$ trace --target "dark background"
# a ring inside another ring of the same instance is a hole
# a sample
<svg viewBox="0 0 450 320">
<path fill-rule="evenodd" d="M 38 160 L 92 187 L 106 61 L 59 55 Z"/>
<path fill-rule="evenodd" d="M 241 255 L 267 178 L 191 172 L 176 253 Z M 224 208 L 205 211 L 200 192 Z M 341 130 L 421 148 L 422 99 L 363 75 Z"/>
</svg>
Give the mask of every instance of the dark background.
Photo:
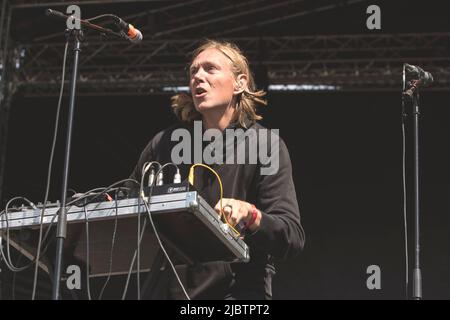
<svg viewBox="0 0 450 320">
<path fill-rule="evenodd" d="M 272 128 L 278 128 L 290 151 L 303 223 L 307 237 L 305 250 L 297 260 L 280 264 L 280 271 L 275 281 L 275 297 L 289 299 L 404 299 L 405 258 L 403 216 L 401 102 L 399 93 L 270 93 L 263 123 Z M 82 97 L 78 99 L 75 120 L 69 186 L 80 192 L 99 186 L 105 186 L 128 176 L 145 144 L 155 133 L 171 124 L 175 120 L 169 109 L 169 95 L 142 97 Z M 448 198 L 450 186 L 448 138 L 450 132 L 447 123 L 450 113 L 448 106 L 450 94 L 445 92 L 422 93 L 421 150 L 421 200 L 423 287 L 425 298 L 448 299 L 450 283 L 448 268 L 450 263 L 449 214 Z M 56 99 L 19 99 L 15 99 L 11 119 L 6 182 L 8 198 L 18 194 L 36 201 L 43 199 L 48 160 L 53 130 Z M 54 201 L 59 199 L 63 158 L 63 142 L 57 147 L 50 199 Z M 381 290 L 369 291 L 366 286 L 366 268 L 373 264 L 381 267 Z M 412 138 L 410 133 L 407 137 L 408 143 Z M 409 217 L 410 228 L 414 221 Z M 412 168 L 408 164 L 409 177 Z"/>
<path fill-rule="evenodd" d="M 405 257 L 403 207 L 402 166 L 401 91 L 390 92 L 299 92 L 293 93 L 269 92 L 269 105 L 263 112 L 263 124 L 271 128 L 278 128 L 290 151 L 294 176 L 306 238 L 305 250 L 296 260 L 279 263 L 279 271 L 274 281 L 274 297 L 278 299 L 405 299 Z M 117 97 L 77 97 L 69 187 L 81 192 L 99 186 L 106 186 L 129 175 L 142 149 L 153 135 L 176 121 L 169 108 L 169 95 Z M 421 236 L 423 293 L 424 299 L 450 299 L 450 203 L 449 138 L 450 92 L 424 91 L 421 95 Z M 13 99 L 8 138 L 4 202 L 15 195 L 23 195 L 36 202 L 43 200 L 47 170 L 58 98 L 28 98 L 17 95 Z M 382 2 L 382 31 L 373 32 L 449 31 L 446 10 L 435 6 L 433 2 L 403 2 L 399 7 Z M 365 16 L 334 11 L 307 18 L 295 27 L 302 34 L 345 33 L 365 33 Z M 51 185 L 50 200 L 56 201 L 60 195 L 66 118 L 63 112 Z M 366 268 L 377 264 L 381 269 L 381 290 L 368 290 L 366 286 Z M 412 270 L 413 236 L 412 198 L 408 197 L 409 272 Z M 412 133 L 407 130 L 407 185 L 412 187 Z M 62 107 L 67 108 L 69 99 L 65 96 Z M 411 114 L 406 123 L 410 129 Z"/>
</svg>

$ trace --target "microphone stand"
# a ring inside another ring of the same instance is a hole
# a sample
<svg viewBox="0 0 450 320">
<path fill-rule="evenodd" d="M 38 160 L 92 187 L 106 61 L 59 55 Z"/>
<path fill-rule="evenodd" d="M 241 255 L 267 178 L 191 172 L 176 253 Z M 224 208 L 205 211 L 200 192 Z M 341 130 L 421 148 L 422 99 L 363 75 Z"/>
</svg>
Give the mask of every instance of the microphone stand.
<svg viewBox="0 0 450 320">
<path fill-rule="evenodd" d="M 408 97 L 411 98 L 412 102 L 414 122 L 414 227 L 415 249 L 413 277 L 413 294 L 412 296 L 414 300 L 422 300 L 422 281 L 420 263 L 420 219 L 419 176 L 419 118 L 420 114 L 419 103 L 419 91 L 418 87 L 422 82 L 419 80 L 413 80 L 409 83 L 410 87 L 403 94 Z"/>
<path fill-rule="evenodd" d="M 76 85 L 78 73 L 78 66 L 81 40 L 83 40 L 83 33 L 81 29 L 67 29 L 66 36 L 74 41 L 74 61 L 73 70 L 70 88 L 70 99 L 68 115 L 68 121 L 63 177 L 63 182 L 61 194 L 61 206 L 58 214 L 56 240 L 56 252 L 53 279 L 52 292 L 52 300 L 60 300 L 60 290 L 64 248 L 64 242 L 66 238 L 67 232 L 66 198 L 67 190 L 70 153 L 72 132 L 74 108 L 75 108 L 75 99 Z M 103 34 L 119 37 L 122 39 L 126 38 L 123 33 L 118 33 L 111 30 L 91 23 L 87 21 L 68 16 L 60 12 L 54 10 L 48 9 L 46 13 L 49 16 L 66 20 L 70 18 L 80 21 L 80 24 L 90 29 L 98 31 Z"/>
<path fill-rule="evenodd" d="M 415 220 L 415 260 L 413 272 L 413 299 L 418 300 L 422 299 L 422 281 L 420 265 L 420 224 L 419 215 L 420 211 L 419 204 L 420 202 L 419 195 L 419 118 L 420 114 L 419 105 L 419 94 L 417 90 L 413 97 L 413 104 L 414 126 L 414 198 L 415 208 L 414 212 Z"/>
<path fill-rule="evenodd" d="M 60 287 L 63 259 L 64 243 L 67 232 L 67 224 L 66 205 L 68 177 L 71 142 L 74 109 L 75 103 L 75 94 L 78 69 L 79 54 L 81 50 L 80 45 L 83 37 L 83 33 L 81 30 L 73 29 L 67 32 L 68 41 L 71 37 L 74 41 L 74 61 L 73 70 L 70 88 L 70 99 L 68 117 L 68 121 L 65 156 L 64 162 L 63 181 L 61 196 L 61 206 L 58 215 L 56 241 L 56 253 L 54 271 L 52 298 L 54 300 L 60 300 Z"/>
</svg>

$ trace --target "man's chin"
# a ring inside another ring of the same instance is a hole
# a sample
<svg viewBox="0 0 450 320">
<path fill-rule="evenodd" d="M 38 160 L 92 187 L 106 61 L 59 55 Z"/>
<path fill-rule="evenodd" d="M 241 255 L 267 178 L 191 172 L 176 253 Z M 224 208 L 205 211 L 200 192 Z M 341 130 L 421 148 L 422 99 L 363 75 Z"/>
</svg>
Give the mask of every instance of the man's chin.
<svg viewBox="0 0 450 320">
<path fill-rule="evenodd" d="M 201 103 L 197 105 L 196 106 L 196 110 L 201 113 L 209 110 L 210 108 L 211 110 L 211 107 L 205 103 Z"/>
</svg>

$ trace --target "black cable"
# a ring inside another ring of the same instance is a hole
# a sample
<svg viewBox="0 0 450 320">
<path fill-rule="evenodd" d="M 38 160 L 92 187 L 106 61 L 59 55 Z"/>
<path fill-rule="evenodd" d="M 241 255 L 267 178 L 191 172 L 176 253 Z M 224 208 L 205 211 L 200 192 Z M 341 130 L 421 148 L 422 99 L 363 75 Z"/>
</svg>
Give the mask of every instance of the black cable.
<svg viewBox="0 0 450 320">
<path fill-rule="evenodd" d="M 106 192 L 107 187 L 100 187 L 98 188 L 92 189 L 80 195 L 80 194 L 75 198 L 74 198 L 66 205 L 72 205 L 76 207 L 80 208 L 92 203 L 92 202 L 100 196 L 109 194 L 107 193 L 121 188 L 120 187 L 116 188 L 109 188 Z M 90 200 L 86 200 L 90 197 L 94 197 Z M 93 191 L 98 191 L 96 190 L 101 190 L 101 192 L 95 192 Z M 85 200 L 85 202 L 84 203 L 79 200 Z"/>
<path fill-rule="evenodd" d="M 126 296 L 129 283 L 133 267 L 137 255 L 138 261 L 137 271 L 138 293 L 138 299 L 140 299 L 140 275 L 139 277 L 140 269 L 140 246 L 145 229 L 146 223 L 146 217 L 145 217 L 142 229 L 140 227 L 140 206 L 141 206 L 140 202 L 141 198 L 138 194 L 138 222 L 137 247 L 133 256 L 128 273 L 124 289 L 122 296 L 122 300 L 124 300 Z M 146 162 L 143 166 L 141 172 L 141 178 L 139 186 L 139 193 L 143 192 L 144 181 L 146 172 L 153 168 L 151 167 L 156 164 L 161 168 L 161 164 L 155 160 L 150 162 Z M 155 179 L 153 182 L 157 181 Z"/>
<path fill-rule="evenodd" d="M 137 248 L 136 248 L 130 265 L 129 270 L 127 274 L 127 277 L 123 293 L 122 294 L 122 298 L 120 299 L 124 300 L 126 296 L 129 283 L 133 267 L 134 267 L 134 263 L 136 259 L 137 253 Z M 141 243 L 145 229 L 146 223 L 146 218 L 147 220 L 146 216 L 144 219 L 143 226 L 140 233 L 139 238 L 139 242 L 138 246 Z"/>
<path fill-rule="evenodd" d="M 8 209 L 9 203 L 17 199 L 22 197 L 16 197 L 14 198 L 9 200 L 2 214 L 3 216 L 3 213 L 6 219 L 6 244 L 7 248 L 9 245 L 9 228 L 8 213 Z M 11 271 L 15 272 L 14 264 L 10 261 L 8 261 L 3 250 L 3 246 L 0 246 L 0 251 L 3 261 L 4 259 L 5 264 Z M 3 222 L 2 220 L 2 224 L 3 226 Z"/>
<path fill-rule="evenodd" d="M 132 179 L 126 179 L 116 182 L 108 187 L 98 188 L 92 189 L 86 192 L 85 195 L 71 201 L 67 203 L 67 206 L 71 205 L 84 199 L 86 200 L 84 205 L 80 207 L 83 207 L 90 203 L 99 196 L 105 194 L 105 192 L 112 191 L 112 190 L 129 189 L 124 187 L 114 188 L 112 187 L 118 184 L 122 184 L 124 181 L 128 181 L 135 182 L 137 185 L 138 183 L 136 180 Z M 47 229 L 46 233 L 43 238 L 43 242 L 46 242 L 45 241 L 48 236 L 50 230 L 55 220 L 58 215 L 58 210 L 53 216 L 52 220 L 51 220 Z M 86 198 L 93 195 L 90 193 L 94 190 L 99 190 L 97 189 L 105 190 L 102 192 L 98 193 L 96 197 L 89 200 L 88 201 Z M 44 249 L 43 249 L 42 253 L 45 253 L 50 243 L 50 241 Z"/>
<path fill-rule="evenodd" d="M 125 189 L 129 189 L 123 187 L 115 188 L 112 187 L 118 184 L 122 184 L 125 181 L 131 181 L 137 183 L 137 181 L 133 179 L 125 179 L 114 183 L 108 187 L 96 188 L 90 190 L 85 193 L 85 195 L 71 201 L 67 203 L 67 207 L 68 206 L 85 198 L 85 203 L 82 207 L 86 210 L 86 205 L 91 203 L 95 199 L 99 196 L 105 194 L 107 191 Z M 45 242 L 49 234 L 51 228 L 58 214 L 59 209 L 53 216 L 52 220 L 50 222 L 46 232 L 43 238 L 42 237 L 42 242 Z M 86 198 L 93 195 L 90 193 L 95 190 L 103 190 L 103 192 L 98 193 L 96 196 L 88 201 Z M 85 215 L 86 219 L 87 235 L 87 243 L 89 243 L 88 232 L 88 225 L 87 216 Z M 42 251 L 42 254 L 45 254 L 51 242 L 50 241 Z M 28 268 L 35 261 L 34 258 L 26 268 Z M 88 282 L 88 296 L 90 296 L 90 288 Z M 89 253 L 87 253 L 87 254 L 89 258 Z M 8 221 L 7 224 L 8 226 Z M 89 260 L 88 263 L 89 265 Z"/>
<path fill-rule="evenodd" d="M 115 189 L 112 188 L 117 185 L 122 184 L 125 182 L 133 182 L 137 185 L 139 185 L 139 183 L 137 180 L 128 178 L 129 179 L 124 179 L 116 182 L 105 188 L 104 188 L 103 192 L 98 193 L 98 194 L 88 201 L 87 201 L 86 205 L 91 203 L 105 193 Z M 80 201 L 79 200 L 85 199 L 87 197 L 92 196 L 92 194 L 86 194 L 85 192 L 85 195 L 80 197 L 73 200 L 66 204 L 70 205 L 75 203 Z M 94 188 L 96 189 L 92 189 L 92 190 L 96 190 L 99 188 Z M 124 187 L 119 188 L 124 190 Z M 91 191 L 86 191 L 88 192 L 92 191 L 90 190 Z"/>
<path fill-rule="evenodd" d="M 4 259 L 7 266 L 12 272 L 18 272 L 23 271 L 27 269 L 32 265 L 33 265 L 36 260 L 36 255 L 27 265 L 20 267 L 15 267 L 13 264 L 6 260 L 6 258 L 3 252 L 3 247 L 1 247 L 1 255 Z M 4 214 L 5 214 L 6 227 L 7 231 L 7 237 L 9 240 L 9 221 L 7 215 L 7 210 L 5 212 L 5 210 L 0 213 L 0 216 Z M 46 233 L 43 238 L 43 243 L 47 239 L 51 226 L 57 215 L 57 212 L 53 217 L 48 228 L 47 229 Z M 42 254 L 44 254 L 47 250 L 49 246 L 50 242 L 48 242 L 46 247 L 42 250 Z M 10 200 L 11 201 L 17 199 L 24 199 L 28 201 L 30 201 L 29 200 L 23 197 L 16 197 Z M 7 241 L 7 245 L 9 246 L 9 241 Z M 7 208 L 8 208 L 9 204 L 8 203 Z"/>
<path fill-rule="evenodd" d="M 114 18 L 115 20 L 119 18 L 116 15 L 112 14 L 101 14 L 103 15 L 96 16 L 92 18 L 86 19 L 85 20 L 90 22 L 96 20 L 108 17 L 110 18 Z"/>
<path fill-rule="evenodd" d="M 28 265 L 20 267 L 16 267 L 12 261 L 10 251 L 10 241 L 9 243 L 10 235 L 10 231 L 8 213 L 8 209 L 10 205 L 13 201 L 21 199 L 21 200 L 25 200 L 31 206 L 35 206 L 31 201 L 24 197 L 20 196 L 10 199 L 7 203 L 5 209 L 2 214 L 3 215 L 5 216 L 6 226 L 6 242 L 7 256 L 5 256 L 3 249 L 3 245 L 0 249 L 1 253 L 1 255 L 5 261 L 5 263 L 10 270 L 14 272 L 17 272 L 25 270 L 30 266 L 31 266 L 33 262 L 30 262 Z"/>
<path fill-rule="evenodd" d="M 56 116 L 54 133 L 51 151 L 48 170 L 46 190 L 42 209 L 41 214 L 39 234 L 39 238 L 38 243 L 36 255 L 36 261 L 34 275 L 32 296 L 32 300 L 36 299 L 35 298 L 36 289 L 38 273 L 39 267 L 38 269 L 39 262 L 42 232 L 43 226 L 43 219 L 45 208 L 48 198 L 49 193 L 51 176 L 53 159 L 54 153 L 57 137 L 59 122 L 59 117 L 61 106 L 63 91 L 64 87 L 65 73 L 66 64 L 67 52 L 69 41 L 66 41 L 63 59 L 63 66 L 61 80 L 61 85 L 58 103 Z"/>
<path fill-rule="evenodd" d="M 89 276 L 90 262 L 90 253 L 89 248 L 90 244 L 89 237 L 89 225 L 87 211 L 86 206 L 83 206 L 85 218 L 86 236 L 86 280 L 87 290 L 88 300 L 93 300 L 91 299 L 90 284 Z"/>
<path fill-rule="evenodd" d="M 13 272 L 12 285 L 12 300 L 15 300 L 15 294 L 16 278 L 17 272 Z M 17 260 L 16 263 L 18 266 L 19 264 L 19 263 L 23 256 L 21 255 L 19 255 Z"/>
<path fill-rule="evenodd" d="M 100 292 L 98 300 L 101 300 L 104 291 L 110 279 L 112 271 L 113 257 L 113 253 L 115 241 L 116 233 L 117 233 L 118 215 L 118 204 L 117 195 L 116 193 L 115 205 L 115 209 L 116 213 L 115 216 L 115 222 L 112 240 L 111 245 L 110 257 L 109 264 L 109 269 L 107 278 Z"/>
<path fill-rule="evenodd" d="M 137 300 L 140 300 L 140 235 L 141 225 L 140 200 L 140 196 L 138 199 L 138 207 L 137 222 L 138 220 L 137 227 L 137 240 L 136 238 L 137 244 L 137 267 L 136 271 L 137 291 Z M 141 179 L 140 192 L 142 192 L 143 188 L 143 181 L 144 175 L 142 175 Z M 141 228 L 144 230 L 145 226 L 144 228 Z"/>
<path fill-rule="evenodd" d="M 154 183 L 152 183 L 150 187 L 148 198 L 148 202 L 144 200 L 142 192 L 140 195 L 143 199 L 144 204 L 146 208 L 147 213 L 157 240 L 160 247 L 168 261 L 179 283 L 181 288 L 187 299 L 187 300 L 191 300 L 183 285 L 175 268 L 167 252 L 164 247 L 160 238 L 152 217 L 150 208 L 151 204 L 151 198 L 154 185 Z M 160 168 L 156 174 L 156 176 L 167 166 L 171 165 L 175 166 L 178 171 L 178 167 L 175 164 L 171 163 L 167 163 L 160 167 Z"/>
<path fill-rule="evenodd" d="M 7 256 L 6 256 L 3 250 L 3 246 L 0 246 L 0 254 L 4 261 L 6 266 L 13 272 L 17 272 L 24 271 L 36 262 L 38 266 L 38 255 L 36 254 L 34 258 L 26 265 L 21 267 L 16 267 L 12 261 L 10 253 L 9 233 L 10 227 L 9 229 L 8 209 L 10 204 L 14 201 L 20 199 L 25 200 L 31 206 L 35 206 L 31 201 L 24 197 L 19 196 L 13 198 L 8 201 L 5 210 L 0 212 L 0 216 L 5 215 L 7 238 L 6 236 Z M 124 187 L 112 188 L 116 185 L 129 181 L 139 184 L 135 179 L 125 179 L 118 181 L 105 188 L 97 188 L 87 191 L 85 195 L 78 198 L 67 203 L 67 206 L 71 205 L 81 200 L 91 196 L 90 192 L 100 189 L 104 191 L 99 193 L 94 197 L 85 201 L 85 205 L 90 203 L 106 192 L 112 190 L 129 189 Z M 59 210 L 54 214 L 43 237 L 42 238 L 43 219 L 45 212 L 45 200 L 41 213 L 40 230 L 38 248 L 45 242 L 49 235 L 54 222 L 58 214 Z M 39 250 L 40 254 L 45 254 L 51 243 L 51 241 L 46 244 L 41 253 L 40 247 Z M 38 281 L 34 280 L 33 285 L 35 290 L 36 282 Z M 49 169 L 51 170 L 51 164 Z"/>
<path fill-rule="evenodd" d="M 6 227 L 7 239 L 7 248 L 8 260 L 5 256 L 3 251 L 3 247 L 0 247 L 1 255 L 5 261 L 5 265 L 13 272 L 13 297 L 15 294 L 15 285 L 16 273 L 24 270 L 30 267 L 36 261 L 36 255 L 27 265 L 20 267 L 16 267 L 12 262 L 10 254 L 10 245 L 9 240 L 10 238 L 9 233 L 10 231 L 8 215 L 8 209 L 11 202 L 18 199 L 22 199 L 28 202 L 32 207 L 37 209 L 35 205 L 25 197 L 16 197 L 9 200 L 3 213 L 5 214 Z M 49 229 L 48 229 L 45 237 L 47 237 Z M 43 249 L 46 251 L 49 245 Z M 23 256 L 20 254 L 19 258 Z M 16 262 L 19 263 L 20 259 Z"/>
<path fill-rule="evenodd" d="M 137 283 L 137 300 L 140 300 L 141 296 L 140 283 L 140 265 L 141 267 L 140 258 L 140 246 L 141 242 L 140 231 L 143 235 L 143 233 L 145 229 L 145 223 L 146 221 L 144 219 L 144 224 L 141 231 L 141 220 L 140 207 L 141 205 L 140 200 L 140 196 L 138 196 L 138 216 L 137 239 L 137 275 L 136 279 Z M 151 169 L 154 164 L 157 164 L 161 169 L 161 165 L 159 162 L 153 161 L 152 162 L 144 164 L 141 174 L 140 189 L 140 194 L 142 194 L 143 190 L 143 184 L 146 172 Z M 154 182 L 156 180 L 156 176 L 155 175 L 155 179 Z"/>
<path fill-rule="evenodd" d="M 2 291 L 4 280 L 4 274 L 2 268 L 2 261 L 3 259 L 1 255 L 0 256 L 0 300 L 3 300 L 3 289 Z M 2 247 L 2 242 L 3 242 L 1 234 L 0 235 L 0 250 Z"/>
<path fill-rule="evenodd" d="M 154 186 L 157 180 L 155 179 L 150 186 L 149 194 L 147 202 L 144 200 L 143 202 L 146 208 L 147 213 L 151 222 L 153 230 L 158 241 L 160 247 L 172 268 L 173 271 L 179 283 L 181 288 L 186 296 L 188 300 L 191 300 L 185 289 L 172 262 L 163 245 L 160 239 L 155 225 L 152 218 L 151 213 L 148 203 L 151 205 L 151 199 Z M 122 297 L 122 300 L 124 300 L 126 296 L 128 286 L 132 270 L 136 256 L 136 250 L 131 263 L 128 274 L 124 290 Z M 172 163 L 167 163 L 160 167 L 155 176 L 156 178 L 160 172 L 166 167 L 170 165 L 174 166 L 178 169 L 176 165 Z M 144 176 L 142 173 L 141 180 L 141 188 L 139 198 L 143 196 L 143 184 Z M 145 224 L 141 231 L 139 238 L 139 245 L 142 240 L 145 229 Z M 144 164 L 143 172 L 145 167 L 148 163 Z M 139 205 L 138 214 L 139 214 L 140 207 Z"/>
<path fill-rule="evenodd" d="M 124 179 L 114 183 L 107 187 L 97 188 L 92 189 L 87 191 L 84 195 L 71 201 L 66 204 L 68 206 L 80 201 L 84 199 L 85 201 L 83 206 L 86 210 L 86 205 L 89 204 L 102 195 L 109 191 L 115 190 L 128 189 L 124 187 L 112 188 L 116 185 L 124 183 L 129 181 L 138 184 L 138 182 L 134 179 Z M 55 219 L 58 215 L 58 210 L 53 216 L 46 233 L 44 236 L 43 241 L 46 239 L 52 226 Z M 99 193 L 94 197 L 88 200 L 86 198 L 93 195 L 91 192 L 97 190 L 104 190 Z M 48 247 L 49 247 L 50 241 L 44 249 L 42 253 L 46 252 Z M 88 296 L 90 296 L 90 288 L 88 283 Z M 88 227 L 87 223 L 86 219 L 86 226 Z M 89 243 L 89 240 L 86 242 Z M 88 238 L 88 233 L 87 236 Z"/>
<path fill-rule="evenodd" d="M 4 273 L 2 269 L 2 261 L 3 259 L 1 255 L 0 256 L 0 300 L 3 300 L 3 291 L 4 277 Z M 0 236 L 0 250 L 2 247 L 2 243 L 3 241 L 1 235 Z"/>
<path fill-rule="evenodd" d="M 5 261 L 5 265 L 13 272 L 13 281 L 12 285 L 13 295 L 13 299 L 15 299 L 15 288 L 16 276 L 16 272 L 22 271 L 26 269 L 31 266 L 34 262 L 34 260 L 28 264 L 24 266 L 20 267 L 16 267 L 12 262 L 10 254 L 10 245 L 9 241 L 10 237 L 9 234 L 10 230 L 8 218 L 8 209 L 10 204 L 14 201 L 18 199 L 22 199 L 28 202 L 32 207 L 36 208 L 34 204 L 25 197 L 16 197 L 9 200 L 4 211 L 0 214 L 5 214 L 6 225 L 7 243 L 7 249 L 8 259 L 6 258 L 3 250 L 3 246 L 0 247 L 1 255 Z M 22 255 L 20 255 L 16 263 L 18 264 L 20 262 Z"/>
<path fill-rule="evenodd" d="M 86 205 L 91 203 L 91 202 L 95 199 L 93 198 L 89 200 L 86 199 L 87 197 L 92 196 L 91 191 L 101 189 L 105 191 L 98 193 L 98 194 L 95 198 L 98 196 L 102 195 L 109 191 L 124 189 L 129 189 L 124 187 L 114 188 L 112 187 L 118 184 L 122 184 L 124 181 L 128 181 L 135 182 L 137 185 L 138 183 L 136 180 L 132 179 L 125 179 L 114 183 L 108 187 L 98 188 L 92 189 L 86 192 L 85 195 L 78 198 L 67 203 L 67 207 L 68 206 L 80 201 L 80 200 L 85 199 L 85 204 L 80 207 L 85 207 Z M 52 220 L 51 220 L 47 229 L 46 233 L 43 238 L 44 243 L 49 234 L 51 227 L 52 227 L 55 220 L 58 215 L 59 209 L 53 216 Z M 42 251 L 43 255 L 46 252 L 50 244 L 50 241 L 45 248 Z"/>
<path fill-rule="evenodd" d="M 77 194 L 77 191 L 72 188 L 70 188 L 66 191 L 71 192 L 73 192 L 73 195 Z"/>
<path fill-rule="evenodd" d="M 105 25 L 112 24 L 116 27 L 118 32 L 123 36 L 126 37 L 126 33 L 121 29 L 119 24 L 121 20 L 117 15 L 111 14 L 101 14 L 103 15 L 96 16 L 92 18 L 86 19 L 84 20 L 90 22 L 101 19 L 106 18 L 112 18 L 112 21 L 101 22 L 100 25 Z"/>
<path fill-rule="evenodd" d="M 7 248 L 7 252 L 9 252 L 9 227 L 8 210 L 10 203 L 16 200 L 21 199 L 27 201 L 30 206 L 35 206 L 31 201 L 24 197 L 18 196 L 20 197 L 15 197 L 9 200 L 4 211 L 0 212 L 0 216 L 5 215 L 7 237 L 6 242 Z M 23 271 L 30 267 L 36 261 L 37 255 L 26 265 L 21 267 L 15 267 L 10 258 L 8 260 L 3 250 L 3 246 L 1 246 L 0 251 L 1 255 L 5 261 L 6 266 L 13 272 L 18 272 Z M 94 200 L 99 196 L 103 194 L 108 191 L 116 189 L 128 189 L 123 187 L 117 188 L 112 188 L 118 184 L 122 184 L 123 182 L 130 181 L 138 184 L 137 180 L 131 179 L 124 179 L 114 183 L 108 187 L 104 188 L 96 188 L 86 192 L 89 193 L 93 190 L 101 189 L 105 191 L 98 193 L 95 197 L 85 202 L 88 204 Z M 44 237 L 40 237 L 41 242 L 44 243 L 48 237 L 51 229 L 55 220 L 58 215 L 59 209 L 53 216 L 51 221 L 49 223 Z M 87 194 L 67 203 L 69 205 L 93 195 L 91 194 Z M 42 253 L 40 249 L 41 254 L 45 254 L 51 243 L 49 241 L 42 251 Z M 41 228 L 43 225 L 42 218 L 41 220 Z M 43 216 L 41 215 L 41 219 Z M 8 256 L 10 257 L 10 253 Z"/>
</svg>

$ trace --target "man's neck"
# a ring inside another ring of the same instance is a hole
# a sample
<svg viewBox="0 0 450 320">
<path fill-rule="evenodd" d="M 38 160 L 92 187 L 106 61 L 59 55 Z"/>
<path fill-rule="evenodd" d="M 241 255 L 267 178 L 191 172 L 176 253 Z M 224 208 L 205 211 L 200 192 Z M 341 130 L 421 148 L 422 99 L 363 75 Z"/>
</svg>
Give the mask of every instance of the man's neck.
<svg viewBox="0 0 450 320">
<path fill-rule="evenodd" d="M 207 113 L 203 114 L 203 126 L 205 130 L 215 128 L 213 129 L 218 129 L 221 131 L 225 130 L 229 125 L 232 121 L 235 108 L 228 107 L 225 111 L 220 113 L 214 112 Z"/>
</svg>

